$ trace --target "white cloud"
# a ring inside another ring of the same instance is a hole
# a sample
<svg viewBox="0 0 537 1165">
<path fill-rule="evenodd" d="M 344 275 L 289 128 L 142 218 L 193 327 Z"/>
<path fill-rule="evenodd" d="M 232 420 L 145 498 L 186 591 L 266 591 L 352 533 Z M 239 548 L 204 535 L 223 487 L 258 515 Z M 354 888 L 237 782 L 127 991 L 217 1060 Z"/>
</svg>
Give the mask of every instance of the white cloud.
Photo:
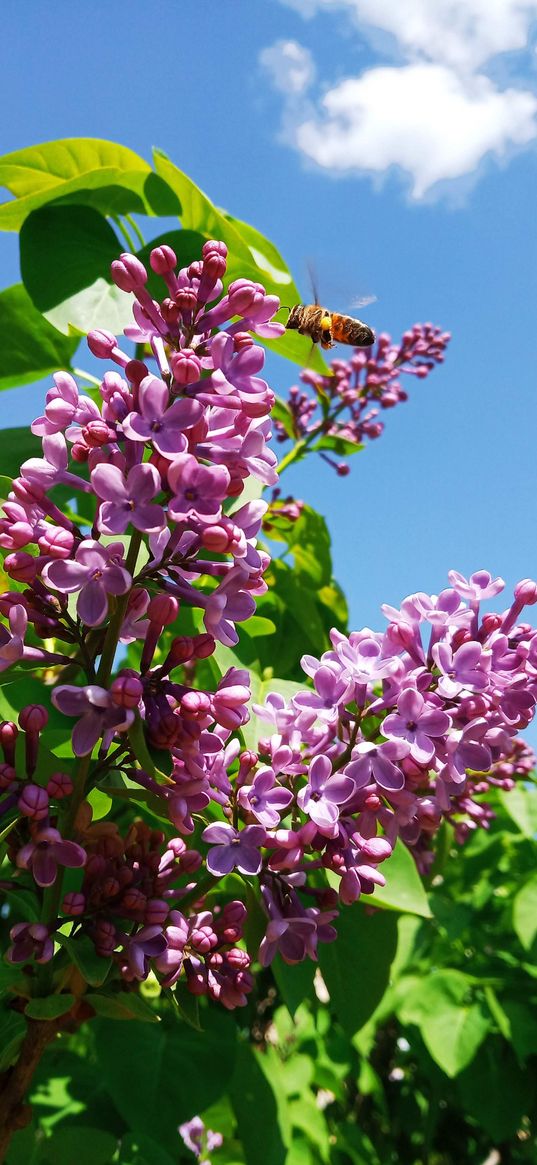
<svg viewBox="0 0 537 1165">
<path fill-rule="evenodd" d="M 295 41 L 279 41 L 260 56 L 278 89 L 285 94 L 284 127 L 286 139 L 318 165 L 336 172 L 360 171 L 380 174 L 397 165 L 410 176 L 413 198 L 421 198 L 438 182 L 461 179 L 475 173 L 485 156 L 505 157 L 513 148 L 526 146 L 537 138 L 537 97 L 525 87 L 500 88 L 484 72 L 485 67 L 502 53 L 527 49 L 533 20 L 537 20 L 537 0 L 281 0 L 306 18 L 322 12 L 348 11 L 361 37 L 369 35 L 378 48 L 380 32 L 391 61 L 334 84 L 305 109 L 303 95 L 314 79 L 314 65 L 310 52 Z"/>
<path fill-rule="evenodd" d="M 304 92 L 314 80 L 315 70 L 311 53 L 303 46 L 292 40 L 279 40 L 271 46 L 264 49 L 259 56 L 260 63 L 268 72 L 275 88 L 288 96 L 298 95 Z"/>
<path fill-rule="evenodd" d="M 368 27 L 391 34 L 401 50 L 412 57 L 423 56 L 431 61 L 449 64 L 456 69 L 474 69 L 482 65 L 492 57 L 503 52 L 524 49 L 531 24 L 537 17 L 537 0 L 399 0 L 286 0 L 281 1 L 308 18 L 320 11 L 348 10 L 363 33 Z"/>
<path fill-rule="evenodd" d="M 484 156 L 491 151 L 501 156 L 512 146 L 527 144 L 536 134 L 537 99 L 530 93 L 512 89 L 498 91 L 486 76 L 477 75 L 463 80 L 444 66 L 423 63 L 401 67 L 381 67 L 367 71 L 358 78 L 346 80 L 328 92 L 321 102 L 320 115 L 301 122 L 294 128 L 295 143 L 304 154 L 321 166 L 341 172 L 354 169 L 380 173 L 397 164 L 411 175 L 413 197 L 420 198 L 438 181 L 461 177 L 475 170 Z"/>
</svg>

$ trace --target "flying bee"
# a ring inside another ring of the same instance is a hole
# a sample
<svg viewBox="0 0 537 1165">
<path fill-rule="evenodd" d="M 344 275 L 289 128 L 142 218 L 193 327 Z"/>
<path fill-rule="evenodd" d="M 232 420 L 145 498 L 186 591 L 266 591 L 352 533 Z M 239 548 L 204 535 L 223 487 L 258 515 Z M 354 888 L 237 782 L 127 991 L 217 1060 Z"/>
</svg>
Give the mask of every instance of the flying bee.
<svg viewBox="0 0 537 1165">
<path fill-rule="evenodd" d="M 337 342 L 357 347 L 368 347 L 374 343 L 375 335 L 372 329 L 363 322 L 348 315 L 330 312 L 318 304 L 306 305 L 298 304 L 289 308 L 289 316 L 285 327 L 311 337 L 313 343 L 319 343 L 323 349 L 330 349 Z"/>
</svg>

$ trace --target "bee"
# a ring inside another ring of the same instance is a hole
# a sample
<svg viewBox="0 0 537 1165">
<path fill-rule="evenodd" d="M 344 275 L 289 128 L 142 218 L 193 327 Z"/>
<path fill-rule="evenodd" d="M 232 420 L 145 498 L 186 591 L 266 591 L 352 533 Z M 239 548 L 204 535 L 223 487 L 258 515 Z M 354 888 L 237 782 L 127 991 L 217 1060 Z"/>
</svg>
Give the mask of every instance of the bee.
<svg viewBox="0 0 537 1165">
<path fill-rule="evenodd" d="M 301 334 L 310 336 L 313 343 L 319 343 L 323 349 L 330 349 L 337 342 L 357 347 L 368 347 L 374 343 L 375 335 L 372 329 L 363 322 L 348 315 L 330 312 L 318 304 L 304 305 L 298 304 L 289 308 L 289 315 L 285 328 L 291 330 L 296 330 Z"/>
</svg>

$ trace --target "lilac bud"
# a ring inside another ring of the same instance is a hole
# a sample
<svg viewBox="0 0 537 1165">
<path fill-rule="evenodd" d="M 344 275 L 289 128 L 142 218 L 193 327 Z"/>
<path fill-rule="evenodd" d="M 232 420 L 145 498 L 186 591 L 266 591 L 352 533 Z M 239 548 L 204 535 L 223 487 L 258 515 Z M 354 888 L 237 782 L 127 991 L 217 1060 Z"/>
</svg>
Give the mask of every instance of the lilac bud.
<svg viewBox="0 0 537 1165">
<path fill-rule="evenodd" d="M 179 612 L 179 603 L 177 599 L 170 595 L 164 593 L 160 593 L 152 598 L 147 611 L 147 615 L 150 621 L 156 623 L 161 627 L 168 626 L 176 620 Z"/>
<path fill-rule="evenodd" d="M 197 304 L 197 299 L 196 292 L 191 287 L 185 287 L 183 288 L 179 288 L 175 294 L 175 301 L 179 308 L 182 314 L 194 311 Z"/>
<path fill-rule="evenodd" d="M 75 917 L 84 913 L 86 906 L 86 902 L 84 894 L 75 892 L 69 892 L 64 897 L 61 908 L 63 913 Z"/>
<path fill-rule="evenodd" d="M 28 733 L 33 734 L 37 734 L 45 728 L 48 722 L 48 713 L 45 707 L 35 704 L 23 708 L 19 714 L 19 726 Z"/>
<path fill-rule="evenodd" d="M 66 773 L 58 772 L 51 775 L 46 787 L 48 795 L 56 800 L 60 800 L 70 795 L 73 791 L 73 783 L 71 777 Z"/>
<path fill-rule="evenodd" d="M 112 278 L 116 285 L 124 292 L 135 292 L 146 285 L 148 276 L 147 272 L 143 264 L 135 256 L 128 253 L 122 253 L 119 260 L 114 260 L 111 265 L 111 272 Z"/>
<path fill-rule="evenodd" d="M 69 558 L 74 544 L 74 536 L 72 532 L 64 528 L 49 526 L 40 537 L 38 541 L 39 547 L 43 554 L 46 554 L 55 559 L 62 559 Z"/>
<path fill-rule="evenodd" d="M 179 321 L 181 314 L 179 306 L 176 301 L 170 298 L 166 298 L 161 302 L 160 307 L 161 314 L 164 321 L 169 327 L 176 327 Z"/>
<path fill-rule="evenodd" d="M 189 716 L 196 718 L 202 718 L 210 712 L 211 708 L 211 701 L 208 693 L 194 690 L 191 690 L 183 695 L 181 699 L 181 708 Z"/>
<path fill-rule="evenodd" d="M 15 723 L 7 721 L 0 722 L 0 746 L 4 753 L 5 760 L 8 765 L 14 765 L 15 761 L 15 748 L 16 742 L 19 732 L 19 730 Z"/>
<path fill-rule="evenodd" d="M 5 763 L 0 763 L 0 789 L 7 789 L 16 779 L 16 770 L 12 765 Z"/>
<path fill-rule="evenodd" d="M 148 900 L 143 920 L 145 925 L 163 925 L 168 916 L 169 908 L 168 903 L 163 899 L 154 898 Z"/>
<path fill-rule="evenodd" d="M 219 240 L 207 240 L 203 246 L 202 251 L 202 256 L 204 261 L 208 255 L 216 253 L 225 259 L 228 253 L 228 249 L 225 243 Z"/>
<path fill-rule="evenodd" d="M 150 264 L 153 271 L 157 274 L 163 276 L 174 271 L 177 265 L 177 258 L 175 253 L 171 247 L 167 245 L 163 245 L 153 249 L 150 254 Z"/>
<path fill-rule="evenodd" d="M 22 583 L 31 584 L 35 579 L 40 567 L 43 563 L 33 556 L 21 550 L 19 550 L 8 555 L 4 561 L 4 567 L 8 575 L 15 580 Z"/>
<path fill-rule="evenodd" d="M 96 419 L 88 423 L 82 430 L 82 435 L 87 445 L 91 448 L 98 448 L 115 440 L 115 432 L 107 425 L 106 421 Z"/>
<path fill-rule="evenodd" d="M 113 702 L 116 706 L 129 709 L 133 709 L 137 707 L 142 696 L 143 692 L 143 684 L 136 675 L 120 675 L 115 678 L 112 683 L 110 689 L 110 693 Z"/>
<path fill-rule="evenodd" d="M 147 897 L 138 889 L 132 886 L 122 895 L 122 906 L 128 911 L 137 914 L 145 911 L 147 904 Z"/>
<path fill-rule="evenodd" d="M 87 343 L 91 352 L 95 357 L 103 359 L 110 359 L 114 350 L 117 346 L 117 338 L 111 333 L 103 329 L 96 329 L 89 332 L 87 336 Z"/>
<path fill-rule="evenodd" d="M 189 349 L 184 349 L 170 356 L 170 364 L 176 383 L 183 386 L 196 382 L 200 378 L 201 370 L 201 363 L 199 359 L 193 351 Z"/>
<path fill-rule="evenodd" d="M 147 366 L 142 360 L 132 359 L 125 365 L 125 374 L 130 384 L 136 387 L 140 384 L 145 377 L 149 375 L 149 370 Z"/>
<path fill-rule="evenodd" d="M 23 788 L 18 800 L 18 807 L 21 813 L 30 818 L 36 821 L 44 820 L 48 815 L 49 807 L 49 799 L 48 794 L 44 788 L 35 784 L 26 784 Z"/>
<path fill-rule="evenodd" d="M 534 605 L 537 601 L 537 583 L 530 579 L 524 579 L 515 584 L 514 593 L 516 599 L 523 602 L 524 605 Z"/>
</svg>

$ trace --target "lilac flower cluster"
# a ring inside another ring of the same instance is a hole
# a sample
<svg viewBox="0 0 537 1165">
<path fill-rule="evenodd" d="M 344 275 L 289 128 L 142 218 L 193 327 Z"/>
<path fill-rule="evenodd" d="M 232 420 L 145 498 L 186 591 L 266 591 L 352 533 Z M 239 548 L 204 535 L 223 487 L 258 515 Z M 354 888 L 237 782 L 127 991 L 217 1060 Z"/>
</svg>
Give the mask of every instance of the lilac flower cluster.
<svg viewBox="0 0 537 1165">
<path fill-rule="evenodd" d="M 306 387 L 291 386 L 286 404 L 289 411 L 290 425 L 277 415 L 274 424 L 277 440 L 281 442 L 291 439 L 315 448 L 320 439 L 318 450 L 322 458 L 343 477 L 350 471 L 346 461 L 335 462 L 330 454 L 327 438 L 335 439 L 334 447 L 338 453 L 337 440 L 360 445 L 366 439 L 374 439 L 382 435 L 384 424 L 378 418 L 380 409 L 387 409 L 409 399 L 399 380 L 402 373 L 424 379 L 443 359 L 451 335 L 430 324 L 417 324 L 404 333 L 399 345 L 394 344 L 388 333 L 379 334 L 375 347 L 355 350 L 349 360 L 335 359 L 330 363 L 331 373 L 325 377 L 309 368 L 302 371 L 301 380 Z"/>
<path fill-rule="evenodd" d="M 65 372 L 57 375 L 33 431 L 42 438 L 43 455 L 24 462 L 0 518 L 6 570 L 19 588 L 0 596 L 0 669 L 28 662 L 51 684 L 51 704 L 73 725 L 70 772 L 50 772 L 50 753 L 42 745 L 48 718 L 47 708 L 29 704 L 14 722 L 0 724 L 0 816 L 6 823 L 14 885 L 34 889 L 40 921 L 14 923 L 8 957 L 15 964 L 53 960 L 56 933 L 71 924 L 71 942 L 84 937 L 124 980 L 137 983 L 153 971 L 167 990 L 181 979 L 193 995 L 207 995 L 229 1009 L 243 1005 L 252 986 L 251 958 L 267 966 L 278 952 L 288 964 L 317 956 L 318 943 L 334 940 L 337 909 L 385 882 L 378 866 L 390 856 L 397 838 L 412 849 L 422 870 L 429 866 L 432 838 L 443 818 L 454 822 L 459 838 L 491 818 L 483 796 L 492 785 L 507 789 L 532 761 L 517 735 L 534 714 L 537 692 L 537 633 L 519 620 L 525 605 L 537 602 L 537 584 L 524 580 L 507 612 L 480 616 L 480 603 L 498 594 L 504 584 L 481 571 L 467 580 L 452 571 L 449 588 L 438 596 L 414 595 L 388 614 L 387 632 L 332 633 L 332 650 L 302 663 L 312 685 L 288 701 L 272 694 L 256 712 L 271 727 L 256 752 L 245 748 L 240 731 L 251 715 L 248 671 L 232 665 L 212 687 L 195 682 L 205 658 L 238 642 L 236 624 L 250 618 L 269 557 L 256 543 L 266 503 L 237 501 L 250 474 L 273 486 L 276 460 L 268 447 L 272 393 L 260 376 L 264 354 L 250 334 L 275 335 L 283 329 L 271 321 L 279 302 L 259 285 L 237 279 L 223 294 L 224 244 L 207 242 L 200 262 L 178 271 L 172 248 L 160 246 L 150 254 L 151 268 L 165 280 L 168 295 L 158 304 L 147 291 L 147 271 L 136 257 L 125 255 L 112 266 L 117 285 L 134 294 L 136 326 L 126 333 L 150 354 L 158 374 L 125 354 L 111 333 L 89 333 L 90 349 L 120 367 L 102 377 L 100 409 Z M 136 819 L 93 821 L 87 794 L 102 785 L 117 803 L 148 811 L 158 828 Z M 247 909 L 236 895 L 239 882 L 258 889 L 267 924 L 258 951 L 243 948 Z M 437 334 L 408 348 L 407 360 L 430 360 Z M 128 646 L 130 666 L 113 667 L 119 643 Z M 300 510 L 286 501 L 286 518 L 295 520 Z"/>
</svg>

